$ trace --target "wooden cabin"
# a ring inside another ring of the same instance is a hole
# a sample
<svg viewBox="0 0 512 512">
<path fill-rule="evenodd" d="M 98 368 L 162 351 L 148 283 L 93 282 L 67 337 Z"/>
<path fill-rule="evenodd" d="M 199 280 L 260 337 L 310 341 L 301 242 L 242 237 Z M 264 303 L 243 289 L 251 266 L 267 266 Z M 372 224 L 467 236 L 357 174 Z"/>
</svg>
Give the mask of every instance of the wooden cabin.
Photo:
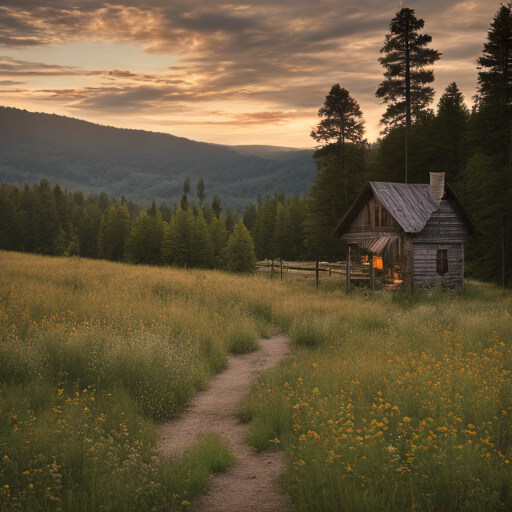
<svg viewBox="0 0 512 512">
<path fill-rule="evenodd" d="M 452 187 L 444 182 L 444 173 L 430 173 L 431 184 L 404 184 L 377 182 L 367 182 L 357 199 L 334 231 L 333 236 L 348 241 L 347 271 L 350 275 L 350 263 L 355 254 L 368 256 L 371 264 L 375 256 L 381 257 L 384 275 L 388 282 L 397 284 L 409 291 L 439 283 L 463 290 L 464 284 L 464 245 L 471 232 L 479 233 L 479 229 L 456 195 Z M 371 288 L 374 289 L 373 268 L 371 269 Z M 347 274 L 347 289 L 352 284 Z"/>
</svg>

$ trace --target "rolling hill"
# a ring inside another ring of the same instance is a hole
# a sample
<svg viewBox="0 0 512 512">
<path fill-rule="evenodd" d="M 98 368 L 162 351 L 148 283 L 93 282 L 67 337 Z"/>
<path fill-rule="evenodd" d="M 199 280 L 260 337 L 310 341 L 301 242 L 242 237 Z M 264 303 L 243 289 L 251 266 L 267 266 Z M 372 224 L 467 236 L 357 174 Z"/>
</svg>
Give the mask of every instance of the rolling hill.
<svg viewBox="0 0 512 512">
<path fill-rule="evenodd" d="M 86 194 L 98 194 L 103 191 L 118 198 L 122 195 L 146 206 L 153 200 L 171 206 L 180 201 L 184 179 L 189 176 L 193 190 L 198 177 L 203 176 L 206 186 L 207 202 L 217 193 L 230 208 L 242 208 L 261 193 L 263 197 L 279 192 L 296 195 L 306 194 L 317 171 L 311 156 L 314 151 L 268 146 L 225 146 L 198 142 L 168 134 L 110 127 L 63 116 L 30 112 L 14 108 L 0 107 L 0 181 L 19 184 L 36 182 L 45 177 L 52 185 L 57 183 L 71 191 L 79 189 Z"/>
</svg>

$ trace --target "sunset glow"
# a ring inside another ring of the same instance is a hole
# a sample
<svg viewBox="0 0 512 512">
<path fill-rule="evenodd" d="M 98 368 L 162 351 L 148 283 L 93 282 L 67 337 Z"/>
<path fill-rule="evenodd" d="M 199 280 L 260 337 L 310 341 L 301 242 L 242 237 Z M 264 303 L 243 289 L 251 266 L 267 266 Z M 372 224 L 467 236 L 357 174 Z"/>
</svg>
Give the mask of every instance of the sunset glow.
<svg viewBox="0 0 512 512">
<path fill-rule="evenodd" d="M 243 3 L 204 2 L 197 0 L 47 0 L 1 0 L 0 5 L 0 105 L 69 116 L 111 126 L 165 132 L 199 141 L 227 144 L 264 144 L 295 147 L 311 147 L 315 145 L 309 134 L 318 120 L 317 113 L 332 85 L 339 82 L 360 105 L 366 121 L 366 135 L 369 141 L 376 140 L 381 129 L 379 122 L 385 107 L 374 94 L 384 75 L 377 58 L 391 19 L 401 7 L 397 2 L 386 0 L 335 1 L 287 0 L 276 2 L 265 0 Z M 431 47 L 443 53 L 434 69 L 436 96 L 433 109 L 448 84 L 455 81 L 463 93 L 469 106 L 476 91 L 477 77 L 476 60 L 481 54 L 490 24 L 500 4 L 479 1 L 434 0 L 430 2 L 412 1 L 406 5 L 416 10 L 416 16 L 425 20 L 424 32 L 433 36 Z"/>
</svg>

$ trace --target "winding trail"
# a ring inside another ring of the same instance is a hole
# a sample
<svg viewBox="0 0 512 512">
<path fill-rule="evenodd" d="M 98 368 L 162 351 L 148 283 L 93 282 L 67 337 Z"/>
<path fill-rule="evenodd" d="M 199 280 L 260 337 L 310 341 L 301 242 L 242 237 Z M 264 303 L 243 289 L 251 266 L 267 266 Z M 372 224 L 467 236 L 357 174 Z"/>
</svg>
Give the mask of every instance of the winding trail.
<svg viewBox="0 0 512 512">
<path fill-rule="evenodd" d="M 282 451 L 271 451 L 259 454 L 254 453 L 244 441 L 249 431 L 249 426 L 240 424 L 234 414 L 236 405 L 246 396 L 252 383 L 256 380 L 258 372 L 272 367 L 289 353 L 288 339 L 284 336 L 280 335 L 267 340 L 260 340 L 261 349 L 253 353 L 237 356 L 230 356 L 227 368 L 221 373 L 211 378 L 209 389 L 197 393 L 190 408 L 179 416 L 159 427 L 159 450 L 162 455 L 175 455 L 180 453 L 201 433 L 216 432 L 228 443 L 237 456 L 237 462 L 224 473 L 216 475 L 213 479 L 210 491 L 192 504 L 193 512 L 289 512 L 290 508 L 288 497 L 282 494 L 276 480 L 284 469 L 284 457 Z"/>
</svg>

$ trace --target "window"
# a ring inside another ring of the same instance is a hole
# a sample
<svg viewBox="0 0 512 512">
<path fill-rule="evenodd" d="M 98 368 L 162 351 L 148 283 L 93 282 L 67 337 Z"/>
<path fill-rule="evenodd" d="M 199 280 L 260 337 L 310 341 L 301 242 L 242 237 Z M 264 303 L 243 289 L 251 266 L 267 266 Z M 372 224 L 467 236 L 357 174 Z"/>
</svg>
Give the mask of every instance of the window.
<svg viewBox="0 0 512 512">
<path fill-rule="evenodd" d="M 438 249 L 437 252 L 436 269 L 436 273 L 440 275 L 445 275 L 448 271 L 448 258 L 447 249 Z"/>
</svg>

